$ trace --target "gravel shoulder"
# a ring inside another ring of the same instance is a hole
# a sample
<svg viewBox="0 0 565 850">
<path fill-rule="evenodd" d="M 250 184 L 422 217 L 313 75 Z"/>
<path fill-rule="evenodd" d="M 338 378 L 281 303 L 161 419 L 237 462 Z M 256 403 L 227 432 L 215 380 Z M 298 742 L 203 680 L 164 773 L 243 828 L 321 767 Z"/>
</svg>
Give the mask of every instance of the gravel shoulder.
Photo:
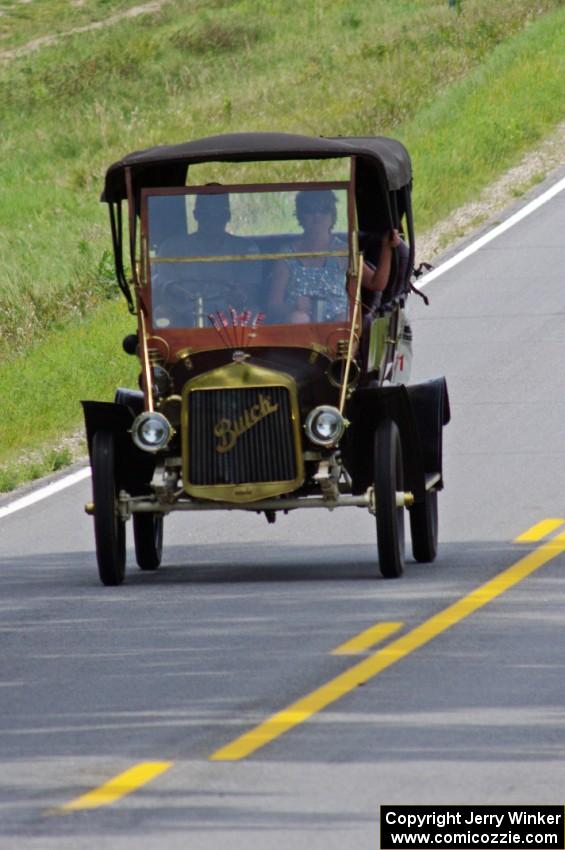
<svg viewBox="0 0 565 850">
<path fill-rule="evenodd" d="M 540 147 L 524 156 L 521 162 L 483 190 L 478 198 L 452 212 L 447 218 L 416 238 L 417 262 L 425 261 L 433 263 L 440 256 L 456 249 L 459 243 L 466 240 L 479 230 L 488 229 L 498 223 L 500 215 L 514 205 L 521 205 L 530 195 L 539 193 L 539 185 L 565 164 L 563 152 L 565 148 L 565 121 L 557 127 L 555 132 L 542 143 Z"/>
</svg>

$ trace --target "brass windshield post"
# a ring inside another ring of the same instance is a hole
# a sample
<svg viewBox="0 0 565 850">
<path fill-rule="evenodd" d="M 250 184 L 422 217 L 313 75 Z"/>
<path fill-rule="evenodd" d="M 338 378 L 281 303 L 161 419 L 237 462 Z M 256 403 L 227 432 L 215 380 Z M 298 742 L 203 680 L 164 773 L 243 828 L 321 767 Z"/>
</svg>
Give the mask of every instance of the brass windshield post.
<svg viewBox="0 0 565 850">
<path fill-rule="evenodd" d="M 353 312 L 351 326 L 348 348 L 339 405 L 339 412 L 343 414 L 346 400 L 348 383 L 354 343 L 356 335 L 356 329 L 359 310 L 361 303 L 361 287 L 364 263 L 363 262 L 363 253 L 357 254 L 358 260 L 358 269 Z"/>
</svg>

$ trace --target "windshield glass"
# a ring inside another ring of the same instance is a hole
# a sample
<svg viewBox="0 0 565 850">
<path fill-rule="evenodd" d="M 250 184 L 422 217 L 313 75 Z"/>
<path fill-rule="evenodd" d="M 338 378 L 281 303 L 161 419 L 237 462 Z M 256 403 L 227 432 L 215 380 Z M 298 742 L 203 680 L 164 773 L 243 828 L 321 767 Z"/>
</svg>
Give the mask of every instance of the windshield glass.
<svg viewBox="0 0 565 850">
<path fill-rule="evenodd" d="M 246 191 L 236 190 L 166 195 L 150 194 L 147 199 L 147 222 L 153 327 L 221 327 L 269 324 L 343 321 L 348 313 L 346 273 L 349 266 L 347 184 L 334 185 L 330 188 L 320 186 Z"/>
</svg>

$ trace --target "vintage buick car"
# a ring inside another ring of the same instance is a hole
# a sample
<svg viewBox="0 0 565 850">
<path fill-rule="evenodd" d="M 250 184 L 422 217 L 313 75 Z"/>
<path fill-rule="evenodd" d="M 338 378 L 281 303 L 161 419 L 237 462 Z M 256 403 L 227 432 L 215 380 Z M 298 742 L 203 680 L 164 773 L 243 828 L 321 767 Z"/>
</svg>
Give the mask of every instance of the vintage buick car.
<svg viewBox="0 0 565 850">
<path fill-rule="evenodd" d="M 383 577 L 398 577 L 404 568 L 404 511 L 409 513 L 413 557 L 422 563 L 434 560 L 437 548 L 437 495 L 442 486 L 442 429 L 450 417 L 444 377 L 411 386 L 408 382 L 411 348 L 404 307 L 413 286 L 414 234 L 411 207 L 411 162 L 405 147 L 391 138 L 317 138 L 275 133 L 240 133 L 134 152 L 108 168 L 102 199 L 109 207 L 117 280 L 137 321 L 137 330 L 123 341 L 125 350 L 140 360 L 140 389 L 118 389 L 113 402 L 83 401 L 92 473 L 93 501 L 85 508 L 93 517 L 100 580 L 107 586 L 122 583 L 125 571 L 125 526 L 132 519 L 137 563 L 142 570 L 156 570 L 161 561 L 164 517 L 173 511 L 240 510 L 262 513 L 271 524 L 281 511 L 362 507 L 376 518 L 378 564 Z M 226 182 L 225 173 L 245 163 L 259 163 L 262 174 L 280 173 L 282 162 L 309 161 L 308 173 L 323 172 L 324 180 Z M 224 176 L 223 182 L 193 182 L 203 163 Z M 334 164 L 337 178 L 325 179 Z"/>
</svg>

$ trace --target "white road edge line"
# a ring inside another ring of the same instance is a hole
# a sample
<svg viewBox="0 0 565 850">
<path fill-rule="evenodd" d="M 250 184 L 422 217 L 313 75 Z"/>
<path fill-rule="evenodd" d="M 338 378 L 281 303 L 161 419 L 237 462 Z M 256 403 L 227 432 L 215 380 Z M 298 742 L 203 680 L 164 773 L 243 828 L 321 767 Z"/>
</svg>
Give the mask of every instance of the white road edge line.
<svg viewBox="0 0 565 850">
<path fill-rule="evenodd" d="M 565 188 L 565 178 L 562 179 L 502 223 L 491 230 L 446 261 L 441 265 L 421 278 L 417 283 L 418 290 L 423 288 L 438 277 L 451 269 L 522 220 L 550 200 Z"/>
<path fill-rule="evenodd" d="M 533 212 L 554 197 L 565 188 L 565 177 L 546 191 L 522 208 L 509 218 L 449 259 L 440 266 L 427 274 L 418 283 L 418 289 L 423 288 L 442 274 L 448 271 Z M 0 519 L 49 497 L 89 477 L 91 473 L 89 466 L 62 478 L 25 496 L 15 500 L 4 507 L 0 508 Z"/>
<path fill-rule="evenodd" d="M 0 508 L 0 519 L 49 497 L 77 483 L 90 477 L 91 473 L 90 467 L 85 467 L 75 472 L 65 476 L 24 496 L 17 499 L 5 506 Z"/>
</svg>

